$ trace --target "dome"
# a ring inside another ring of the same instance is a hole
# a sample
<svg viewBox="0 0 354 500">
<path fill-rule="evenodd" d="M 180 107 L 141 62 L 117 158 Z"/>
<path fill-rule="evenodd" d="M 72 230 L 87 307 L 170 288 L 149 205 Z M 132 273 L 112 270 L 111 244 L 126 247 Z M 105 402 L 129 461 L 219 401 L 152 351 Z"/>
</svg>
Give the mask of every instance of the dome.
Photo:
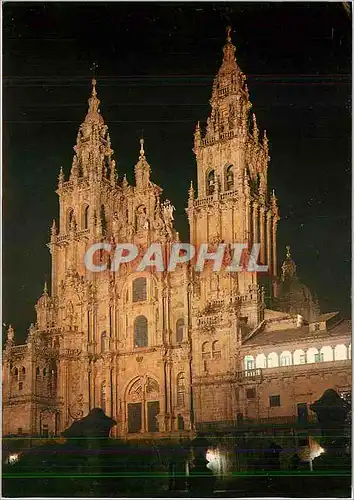
<svg viewBox="0 0 354 500">
<path fill-rule="evenodd" d="M 282 265 L 282 271 L 276 300 L 277 308 L 282 311 L 291 314 L 299 314 L 307 321 L 312 321 L 319 313 L 318 303 L 316 298 L 305 284 L 304 285 L 296 275 L 296 264 L 292 259 L 290 253 L 290 248 L 288 245 L 285 250 L 287 250 L 286 257 Z"/>
</svg>

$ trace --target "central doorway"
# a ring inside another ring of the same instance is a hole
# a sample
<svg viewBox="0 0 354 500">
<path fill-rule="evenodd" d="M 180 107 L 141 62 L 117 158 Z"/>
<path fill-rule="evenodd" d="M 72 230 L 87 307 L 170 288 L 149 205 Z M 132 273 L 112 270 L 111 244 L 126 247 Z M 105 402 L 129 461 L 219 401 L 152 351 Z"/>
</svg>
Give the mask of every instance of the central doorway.
<svg viewBox="0 0 354 500">
<path fill-rule="evenodd" d="M 128 391 L 127 400 L 127 432 L 130 433 L 153 432 L 159 432 L 159 427 L 157 418 L 160 412 L 160 393 L 158 383 L 153 379 L 149 377 L 141 377 L 134 382 Z"/>
</svg>

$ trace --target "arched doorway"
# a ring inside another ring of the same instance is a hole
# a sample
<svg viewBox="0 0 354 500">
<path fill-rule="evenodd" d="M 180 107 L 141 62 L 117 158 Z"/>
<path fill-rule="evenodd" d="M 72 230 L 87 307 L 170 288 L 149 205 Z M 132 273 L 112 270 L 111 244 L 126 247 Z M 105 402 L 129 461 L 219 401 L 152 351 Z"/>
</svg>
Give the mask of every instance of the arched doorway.
<svg viewBox="0 0 354 500">
<path fill-rule="evenodd" d="M 130 433 L 155 432 L 159 431 L 158 419 L 157 418 L 160 412 L 160 393 L 159 384 L 153 379 L 149 377 L 140 377 L 133 382 L 128 390 L 127 397 L 127 432 Z"/>
</svg>

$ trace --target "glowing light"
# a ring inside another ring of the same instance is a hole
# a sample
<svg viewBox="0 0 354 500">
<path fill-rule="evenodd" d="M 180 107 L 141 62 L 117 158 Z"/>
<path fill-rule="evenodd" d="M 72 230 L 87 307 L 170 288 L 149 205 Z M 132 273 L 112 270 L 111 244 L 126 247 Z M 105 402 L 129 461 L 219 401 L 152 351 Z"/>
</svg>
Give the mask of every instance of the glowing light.
<svg viewBox="0 0 354 500">
<path fill-rule="evenodd" d="M 216 455 L 213 450 L 209 449 L 206 454 L 206 459 L 208 462 L 212 462 L 213 461 L 217 458 Z"/>
<path fill-rule="evenodd" d="M 14 454 L 10 454 L 8 458 L 8 463 L 12 465 L 13 464 L 17 463 L 19 460 L 20 455 L 15 453 Z"/>
<path fill-rule="evenodd" d="M 315 457 L 316 458 L 323 454 L 326 451 L 321 447 L 319 445 L 319 447 L 311 451 L 310 458 L 312 461 Z"/>
<path fill-rule="evenodd" d="M 209 463 L 207 464 L 207 468 L 208 468 L 214 472 L 215 474 L 220 475 L 223 470 L 226 470 L 226 458 L 221 454 L 219 449 L 217 448 L 215 449 L 208 449 L 207 453 L 206 454 L 206 459 Z"/>
</svg>

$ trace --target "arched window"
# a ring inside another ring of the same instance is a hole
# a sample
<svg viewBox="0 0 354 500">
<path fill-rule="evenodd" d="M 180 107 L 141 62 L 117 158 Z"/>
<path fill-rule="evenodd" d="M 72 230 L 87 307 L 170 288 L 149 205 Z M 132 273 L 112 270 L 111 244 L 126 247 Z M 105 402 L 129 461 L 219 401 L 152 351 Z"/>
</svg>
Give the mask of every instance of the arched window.
<svg viewBox="0 0 354 500">
<path fill-rule="evenodd" d="M 280 358 L 280 365 L 283 366 L 287 366 L 291 365 L 291 352 L 289 351 L 285 351 L 281 353 Z"/>
<path fill-rule="evenodd" d="M 316 355 L 320 354 L 319 353 L 317 348 L 309 348 L 307 351 L 306 355 L 307 357 L 307 363 L 312 363 L 316 362 Z"/>
<path fill-rule="evenodd" d="M 40 376 L 40 369 L 38 366 L 36 369 L 36 378 L 38 379 Z"/>
<path fill-rule="evenodd" d="M 335 350 L 334 351 L 335 355 L 334 356 L 335 360 L 346 360 L 347 358 L 347 348 L 344 344 L 340 344 L 335 346 Z"/>
<path fill-rule="evenodd" d="M 184 332 L 184 320 L 185 319 L 181 318 L 177 320 L 176 325 L 176 339 L 178 343 L 183 342 Z"/>
<path fill-rule="evenodd" d="M 68 210 L 67 221 L 67 233 L 70 229 L 70 227 L 74 217 L 74 209 L 70 209 Z"/>
<path fill-rule="evenodd" d="M 210 359 L 211 357 L 210 345 L 209 342 L 204 342 L 202 345 L 202 359 L 207 360 L 205 359 Z"/>
<path fill-rule="evenodd" d="M 106 410 L 106 383 L 104 380 L 101 384 L 100 399 L 100 406 L 105 412 Z"/>
<path fill-rule="evenodd" d="M 22 367 L 19 372 L 19 380 L 22 381 L 24 380 L 26 375 L 26 371 L 25 367 Z"/>
<path fill-rule="evenodd" d="M 44 378 L 47 374 L 47 369 L 45 368 L 43 368 L 43 376 Z"/>
<path fill-rule="evenodd" d="M 184 420 L 182 416 L 182 415 L 179 414 L 177 418 L 177 423 L 178 429 L 179 431 L 183 431 L 184 429 Z"/>
<path fill-rule="evenodd" d="M 269 354 L 267 358 L 267 367 L 270 368 L 278 367 L 279 365 L 278 354 L 274 352 L 273 352 Z"/>
<path fill-rule="evenodd" d="M 233 165 L 231 165 L 227 167 L 225 175 L 225 187 L 226 191 L 232 190 L 234 187 L 234 178 Z"/>
<path fill-rule="evenodd" d="M 177 377 L 177 407 L 181 407 L 185 405 L 185 391 L 186 393 L 185 384 L 185 374 L 183 373 L 179 373 Z"/>
<path fill-rule="evenodd" d="M 256 368 L 266 368 L 266 356 L 262 353 L 257 355 L 256 358 L 255 364 Z"/>
<path fill-rule="evenodd" d="M 215 189 L 215 174 L 214 170 L 212 170 L 208 173 L 207 178 L 207 195 L 211 195 L 214 193 Z"/>
<path fill-rule="evenodd" d="M 324 362 L 331 361 L 333 361 L 333 350 L 331 346 L 325 346 L 320 349 L 320 353 L 322 356 Z"/>
<path fill-rule="evenodd" d="M 106 351 L 106 342 L 107 336 L 106 331 L 103 331 L 101 334 L 101 353 L 107 352 Z"/>
<path fill-rule="evenodd" d="M 13 371 L 13 377 L 17 379 L 18 377 L 19 372 L 17 366 Z"/>
<path fill-rule="evenodd" d="M 47 382 L 47 386 L 49 393 L 52 397 L 56 395 L 57 387 L 57 368 L 56 363 L 53 361 L 49 364 L 47 372 L 48 376 Z"/>
<path fill-rule="evenodd" d="M 245 366 L 245 370 L 250 370 L 254 369 L 254 357 L 250 355 L 246 355 L 244 360 Z"/>
<path fill-rule="evenodd" d="M 133 295 L 132 293 L 133 298 L 133 302 L 135 302 L 146 301 L 147 297 L 147 282 L 146 278 L 142 277 L 138 277 L 140 278 L 136 278 L 133 282 Z"/>
<path fill-rule="evenodd" d="M 147 347 L 148 343 L 148 323 L 146 317 L 142 315 L 140 315 L 135 319 L 134 324 L 134 347 Z"/>
<path fill-rule="evenodd" d="M 89 207 L 88 205 L 84 208 L 83 215 L 83 229 L 87 229 L 89 226 Z"/>
<path fill-rule="evenodd" d="M 107 222 L 106 213 L 104 205 L 101 205 L 100 214 L 100 218 L 102 230 L 103 233 L 106 233 L 107 227 Z"/>
<path fill-rule="evenodd" d="M 215 359 L 220 359 L 221 357 L 221 351 L 220 342 L 217 340 L 213 342 L 212 347 L 212 358 Z"/>
<path fill-rule="evenodd" d="M 293 363 L 294 365 L 305 364 L 306 362 L 306 357 L 305 353 L 302 349 L 298 349 L 294 351 L 293 356 Z"/>
</svg>

